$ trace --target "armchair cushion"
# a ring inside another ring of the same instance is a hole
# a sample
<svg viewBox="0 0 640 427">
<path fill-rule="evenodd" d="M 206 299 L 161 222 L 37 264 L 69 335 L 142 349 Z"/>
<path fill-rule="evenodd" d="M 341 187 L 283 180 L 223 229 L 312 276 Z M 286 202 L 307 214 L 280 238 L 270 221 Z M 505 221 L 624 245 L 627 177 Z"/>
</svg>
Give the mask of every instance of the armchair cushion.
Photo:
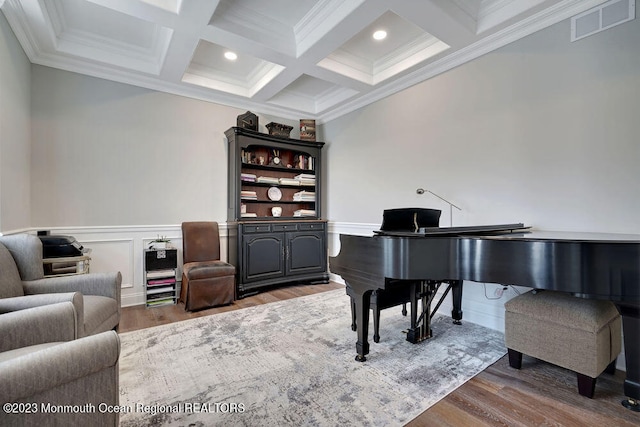
<svg viewBox="0 0 640 427">
<path fill-rule="evenodd" d="M 235 268 L 234 266 L 223 261 L 215 260 L 217 261 L 196 262 L 188 263 L 183 265 L 183 272 L 189 280 L 206 279 L 206 278 L 230 276 L 235 275 Z"/>
</svg>

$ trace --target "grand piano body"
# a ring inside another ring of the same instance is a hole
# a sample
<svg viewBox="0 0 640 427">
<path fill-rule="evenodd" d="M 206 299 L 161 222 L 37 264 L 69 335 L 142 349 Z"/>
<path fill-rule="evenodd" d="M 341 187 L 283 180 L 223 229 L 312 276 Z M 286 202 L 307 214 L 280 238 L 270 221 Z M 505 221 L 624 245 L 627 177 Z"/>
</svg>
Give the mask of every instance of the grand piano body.
<svg viewBox="0 0 640 427">
<path fill-rule="evenodd" d="M 357 326 L 356 360 L 364 361 L 369 351 L 368 334 L 370 294 L 379 288 L 393 293 L 393 287 L 404 281 L 412 283 L 447 283 L 452 287 L 453 319 L 459 322 L 462 318 L 462 281 L 524 286 L 536 289 L 566 292 L 580 297 L 609 300 L 615 303 L 623 318 L 624 344 L 627 371 L 624 386 L 624 394 L 630 398 L 626 406 L 635 405 L 640 398 L 640 235 L 588 233 L 544 232 L 521 230 L 522 223 L 502 226 L 435 228 L 423 228 L 415 232 L 379 232 L 373 237 L 340 234 L 340 253 L 330 259 L 330 271 L 341 276 L 346 282 L 347 292 L 352 299 Z"/>
</svg>

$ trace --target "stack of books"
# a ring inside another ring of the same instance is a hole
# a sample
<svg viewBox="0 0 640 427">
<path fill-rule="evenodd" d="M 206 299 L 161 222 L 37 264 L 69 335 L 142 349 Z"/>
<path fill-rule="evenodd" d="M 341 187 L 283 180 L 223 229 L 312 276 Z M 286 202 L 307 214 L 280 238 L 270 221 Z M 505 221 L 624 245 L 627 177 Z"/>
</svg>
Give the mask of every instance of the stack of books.
<svg viewBox="0 0 640 427">
<path fill-rule="evenodd" d="M 315 192 L 305 191 L 304 190 L 299 192 L 294 193 L 293 198 L 294 201 L 303 202 L 315 202 L 315 196 L 316 198 Z"/>
<path fill-rule="evenodd" d="M 252 218 L 257 217 L 257 214 L 255 213 L 247 212 L 243 212 L 245 213 L 241 213 L 241 217 L 244 218 Z"/>
<path fill-rule="evenodd" d="M 316 215 L 316 211 L 314 210 L 305 209 L 302 209 L 294 211 L 294 217 L 302 217 L 311 216 L 315 217 Z"/>
<path fill-rule="evenodd" d="M 279 183 L 279 179 L 276 177 L 265 176 L 261 176 L 257 178 L 256 182 L 261 183 L 265 183 L 273 185 L 277 185 Z"/>
<path fill-rule="evenodd" d="M 243 190 L 241 192 L 241 199 L 246 200 L 257 200 L 257 195 L 255 191 Z"/>
<path fill-rule="evenodd" d="M 146 298 L 147 300 L 147 306 L 170 304 L 174 304 L 176 295 L 175 288 L 176 283 L 175 272 L 172 268 L 165 270 L 156 270 L 146 272 L 147 284 Z"/>
<path fill-rule="evenodd" d="M 315 186 L 315 175 L 311 174 L 303 174 L 296 175 L 295 179 L 299 182 L 299 185 L 308 186 Z"/>
<path fill-rule="evenodd" d="M 241 181 L 248 182 L 256 182 L 256 176 L 255 174 L 245 173 L 241 173 Z"/>
</svg>

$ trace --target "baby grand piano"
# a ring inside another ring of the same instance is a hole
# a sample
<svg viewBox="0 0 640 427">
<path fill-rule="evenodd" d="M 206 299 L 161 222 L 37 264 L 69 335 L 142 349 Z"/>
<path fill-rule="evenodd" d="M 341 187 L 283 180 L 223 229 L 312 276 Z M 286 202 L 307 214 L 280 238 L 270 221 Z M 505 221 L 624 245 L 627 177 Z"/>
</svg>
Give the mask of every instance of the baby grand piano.
<svg viewBox="0 0 640 427">
<path fill-rule="evenodd" d="M 640 235 L 529 231 L 521 224 L 494 226 L 437 228 L 421 228 L 416 231 L 381 231 L 370 237 L 340 234 L 340 254 L 330 258 L 330 271 L 341 276 L 346 282 L 348 295 L 352 298 L 357 326 L 356 360 L 364 362 L 369 351 L 368 333 L 370 298 L 372 292 L 379 289 L 391 292 L 402 281 L 429 283 L 448 283 L 453 289 L 453 320 L 462 320 L 462 281 L 518 285 L 537 289 L 561 291 L 581 297 L 614 301 L 623 318 L 624 348 L 626 363 L 626 379 L 624 383 L 624 393 L 629 399 L 622 404 L 636 411 L 640 409 L 640 255 Z"/>
</svg>

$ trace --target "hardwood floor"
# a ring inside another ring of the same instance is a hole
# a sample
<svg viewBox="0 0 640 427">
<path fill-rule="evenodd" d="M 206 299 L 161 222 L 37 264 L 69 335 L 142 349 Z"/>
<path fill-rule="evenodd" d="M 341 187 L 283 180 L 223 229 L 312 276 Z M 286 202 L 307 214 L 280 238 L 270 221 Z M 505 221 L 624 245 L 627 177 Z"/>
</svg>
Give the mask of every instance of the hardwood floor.
<svg viewBox="0 0 640 427">
<path fill-rule="evenodd" d="M 568 426 L 604 426 L 609 427 L 640 426 L 640 413 L 631 411 L 621 406 L 624 372 L 617 371 L 615 375 L 604 374 L 598 379 L 594 399 L 588 399 L 578 394 L 576 376 L 573 372 L 524 356 L 521 371 L 509 368 L 507 356 L 505 356 L 410 422 L 407 427 L 438 426 L 444 427 L 477 426 Z M 248 307 L 342 288 L 344 286 L 333 282 L 328 284 L 291 286 L 274 289 L 236 301 L 234 304 L 190 313 L 185 311 L 182 304 L 147 309 L 143 306 L 123 307 L 119 332 L 126 332 L 164 324 Z M 427 341 L 417 345 L 429 345 Z"/>
</svg>

